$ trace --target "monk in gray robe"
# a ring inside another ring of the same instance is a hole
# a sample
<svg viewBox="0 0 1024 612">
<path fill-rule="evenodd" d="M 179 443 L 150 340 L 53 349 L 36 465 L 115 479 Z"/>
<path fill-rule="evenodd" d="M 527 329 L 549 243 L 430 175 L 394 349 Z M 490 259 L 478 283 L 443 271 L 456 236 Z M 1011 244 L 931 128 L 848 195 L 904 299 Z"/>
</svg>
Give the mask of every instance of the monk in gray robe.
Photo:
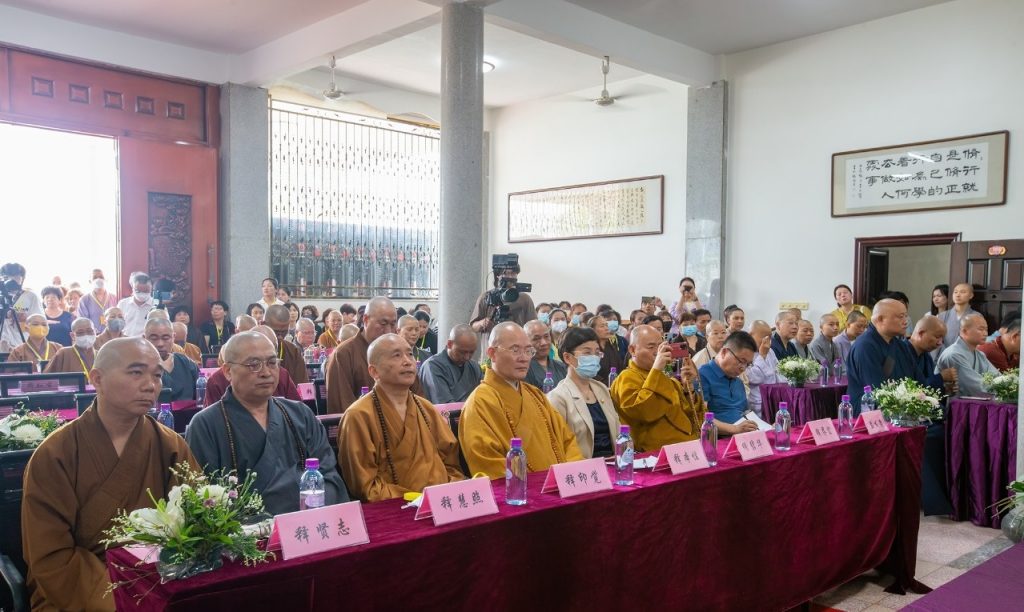
<svg viewBox="0 0 1024 612">
<path fill-rule="evenodd" d="M 175 346 L 172 325 L 168 319 L 159 317 L 149 318 L 144 327 L 144 337 L 153 344 L 160 356 L 163 373 L 163 388 L 171 390 L 170 397 L 171 401 L 193 400 L 195 396 L 195 385 L 199 372 L 197 365 L 182 353 L 172 351 Z M 151 312 L 163 312 L 158 309 Z"/>
<path fill-rule="evenodd" d="M 301 402 L 272 397 L 278 383 L 281 361 L 273 344 L 262 334 L 252 331 L 234 334 L 220 350 L 230 385 L 222 399 L 199 412 L 189 424 L 185 437 L 197 459 L 206 471 L 236 470 L 239 478 L 245 478 L 249 471 L 256 471 L 255 486 L 262 496 L 267 510 L 273 514 L 299 511 L 299 481 L 307 458 L 317 458 L 325 481 L 325 500 L 327 505 L 350 501 L 349 494 L 337 468 L 336 458 L 329 444 L 326 430 L 306 405 Z"/>
<path fill-rule="evenodd" d="M 431 357 L 422 363 L 419 372 L 419 379 L 426 396 L 434 404 L 442 404 L 464 402 L 480 383 L 483 378 L 483 373 L 479 364 L 472 359 L 477 347 L 477 335 L 469 325 L 459 325 L 452 328 L 447 343 L 446 349 Z"/>
</svg>

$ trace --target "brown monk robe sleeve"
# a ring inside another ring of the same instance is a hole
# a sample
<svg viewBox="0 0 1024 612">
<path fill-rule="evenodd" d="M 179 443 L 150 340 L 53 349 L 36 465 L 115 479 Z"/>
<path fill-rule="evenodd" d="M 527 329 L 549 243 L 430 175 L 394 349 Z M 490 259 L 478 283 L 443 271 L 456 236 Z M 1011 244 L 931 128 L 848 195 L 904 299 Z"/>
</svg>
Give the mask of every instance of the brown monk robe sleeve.
<svg viewBox="0 0 1024 612">
<path fill-rule="evenodd" d="M 290 342 L 282 341 L 283 365 L 288 372 L 293 382 L 297 384 L 309 382 L 309 376 L 305 364 L 303 355 L 299 348 Z"/>
</svg>

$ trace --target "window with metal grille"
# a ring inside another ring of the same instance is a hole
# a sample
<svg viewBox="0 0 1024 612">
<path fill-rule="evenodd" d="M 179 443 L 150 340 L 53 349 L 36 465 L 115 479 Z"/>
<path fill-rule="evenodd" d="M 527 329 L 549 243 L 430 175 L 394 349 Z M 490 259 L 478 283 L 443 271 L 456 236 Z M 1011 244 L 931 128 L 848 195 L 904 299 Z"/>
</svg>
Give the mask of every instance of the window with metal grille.
<svg viewBox="0 0 1024 612">
<path fill-rule="evenodd" d="M 364 298 L 379 294 L 395 298 L 436 298 L 438 293 L 439 192 L 439 133 L 437 129 L 321 109 L 272 100 L 270 111 L 271 273 L 298 298 Z"/>
</svg>

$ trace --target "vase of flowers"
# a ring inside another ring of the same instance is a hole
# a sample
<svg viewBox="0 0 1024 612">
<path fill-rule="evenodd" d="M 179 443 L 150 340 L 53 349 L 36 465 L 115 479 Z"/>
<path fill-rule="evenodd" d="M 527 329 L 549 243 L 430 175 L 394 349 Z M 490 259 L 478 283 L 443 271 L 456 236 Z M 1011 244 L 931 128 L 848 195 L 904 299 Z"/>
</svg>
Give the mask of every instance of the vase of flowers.
<svg viewBox="0 0 1024 612">
<path fill-rule="evenodd" d="M 803 386 L 808 380 L 812 380 L 818 378 L 821 371 L 821 365 L 816 361 L 812 359 L 791 356 L 780 361 L 777 368 L 778 373 L 786 378 L 790 386 L 798 388 Z"/>
<path fill-rule="evenodd" d="M 267 553 L 257 548 L 257 536 L 243 525 L 267 517 L 260 494 L 254 489 L 255 473 L 250 471 L 243 482 L 232 473 L 216 473 L 208 477 L 184 462 L 170 469 L 181 484 L 172 488 L 166 500 L 156 500 L 150 495 L 155 507 L 138 509 L 129 513 L 122 510 L 105 534 L 104 544 L 108 546 L 131 544 L 155 545 L 161 547 L 156 567 L 162 582 L 185 578 L 221 567 L 224 558 L 231 560 L 241 559 L 248 566 L 267 560 Z"/>
<path fill-rule="evenodd" d="M 0 420 L 0 451 L 9 451 L 33 449 L 39 446 L 43 440 L 65 422 L 56 412 L 43 413 L 29 411 L 23 408 L 17 408 L 9 415 Z"/>
<path fill-rule="evenodd" d="M 985 373 L 982 378 L 983 387 L 987 392 L 992 394 L 998 401 L 1005 403 L 1016 404 L 1018 400 L 1020 375 L 1019 368 L 1013 368 L 1004 372 L 998 373 Z"/>
<path fill-rule="evenodd" d="M 933 419 L 941 418 L 942 414 L 940 402 L 942 396 L 938 391 L 923 385 L 912 379 L 905 379 L 887 381 L 872 392 L 878 409 L 882 410 L 884 417 L 897 427 L 911 427 L 926 423 L 930 424 Z"/>
</svg>

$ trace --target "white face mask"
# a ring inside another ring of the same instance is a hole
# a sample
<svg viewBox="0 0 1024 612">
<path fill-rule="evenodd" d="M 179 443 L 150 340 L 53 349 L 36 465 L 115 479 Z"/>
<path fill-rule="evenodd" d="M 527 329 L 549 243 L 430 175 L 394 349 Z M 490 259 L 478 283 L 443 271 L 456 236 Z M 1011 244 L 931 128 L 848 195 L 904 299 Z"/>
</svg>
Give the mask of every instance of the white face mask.
<svg viewBox="0 0 1024 612">
<path fill-rule="evenodd" d="M 76 335 L 74 340 L 75 346 L 81 349 L 87 349 L 93 347 L 96 340 L 96 335 Z"/>
<path fill-rule="evenodd" d="M 134 292 L 134 296 L 136 300 L 142 302 L 149 301 L 151 297 L 151 293 L 147 292 Z"/>
<path fill-rule="evenodd" d="M 561 321 L 556 321 L 551 324 L 551 328 L 553 332 L 559 333 L 564 332 L 567 328 L 567 322 L 559 320 Z"/>
<path fill-rule="evenodd" d="M 92 281 L 93 288 L 97 290 L 101 290 L 105 288 L 105 280 L 101 278 L 97 278 Z"/>
</svg>

